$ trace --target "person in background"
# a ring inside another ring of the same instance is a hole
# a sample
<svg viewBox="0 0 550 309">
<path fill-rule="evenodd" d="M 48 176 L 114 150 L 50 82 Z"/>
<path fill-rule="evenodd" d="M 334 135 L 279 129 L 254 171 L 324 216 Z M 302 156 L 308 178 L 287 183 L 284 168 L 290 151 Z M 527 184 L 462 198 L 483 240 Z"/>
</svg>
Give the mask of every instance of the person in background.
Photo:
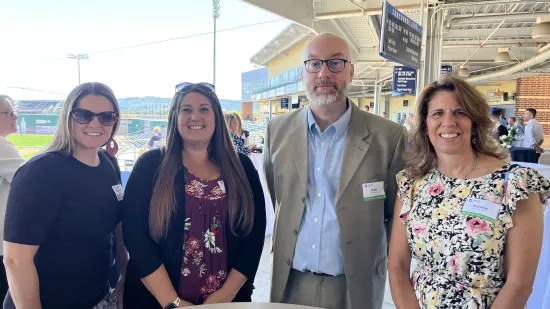
<svg viewBox="0 0 550 309">
<path fill-rule="evenodd" d="M 503 126 L 502 121 L 502 110 L 497 108 L 492 111 L 491 114 L 492 119 L 494 126 L 493 125 L 492 135 L 495 140 L 500 142 L 500 137 L 504 135 L 507 136 L 508 134 L 507 124 L 505 120 Z"/>
<path fill-rule="evenodd" d="M 242 122 L 240 116 L 236 113 L 234 114 L 238 123 L 236 134 L 242 139 L 244 140 L 244 145 L 245 147 L 249 147 L 251 151 L 253 151 L 257 145 L 253 144 L 252 146 L 250 143 L 250 135 L 249 131 L 243 129 Z"/>
<path fill-rule="evenodd" d="M 509 117 L 507 121 L 507 128 L 510 129 L 514 127 L 515 127 L 516 123 L 516 117 Z"/>
<path fill-rule="evenodd" d="M 4 220 L 9 189 L 14 175 L 19 167 L 24 163 L 24 160 L 13 144 L 5 139 L 9 135 L 17 132 L 17 127 L 16 123 L 18 118 L 13 106 L 13 100 L 9 97 L 5 95 L 0 95 L 0 233 L 3 239 L 4 224 Z M 3 262 L 0 266 L 0 301 L 3 300 L 8 290 L 8 283 L 6 275 L 6 271 Z M 3 258 L 3 251 L 0 246 L 0 258 Z M 0 308 L 4 308 L 1 303 Z"/>
<path fill-rule="evenodd" d="M 535 119 L 537 111 L 533 108 L 527 108 L 524 113 L 524 119 L 527 123 L 525 129 L 525 133 L 523 141 L 523 147 L 536 149 L 537 153 L 537 161 L 539 160 L 540 154 L 544 152 L 544 149 L 541 147 L 544 141 L 544 136 L 543 129 L 539 122 Z"/>
<path fill-rule="evenodd" d="M 8 199 L 4 230 L 4 262 L 8 275 L 9 289 L 3 308 L 33 308 L 52 309 L 63 308 L 100 309 L 113 308 L 123 285 L 127 256 L 123 242 L 119 223 L 122 215 L 121 202 L 123 194 L 117 160 L 99 149 L 109 142 L 116 133 L 119 126 L 119 107 L 114 94 L 110 88 L 100 83 L 83 83 L 72 90 L 65 101 L 55 135 L 49 145 L 44 148 L 41 153 L 28 161 L 18 170 L 13 179 Z M 112 238 L 116 230 L 117 264 L 121 271 L 120 281 L 111 296 L 110 292 L 110 271 L 112 264 Z"/>
<path fill-rule="evenodd" d="M 248 141 L 248 137 L 243 133 L 238 116 L 235 114 L 225 114 L 224 119 L 232 140 L 234 146 L 238 153 L 243 153 L 241 154 L 249 155 L 256 146 L 255 144 L 253 145 L 247 146 L 246 143 Z"/>
<path fill-rule="evenodd" d="M 489 135 L 493 125 L 487 113 L 488 105 L 484 97 L 468 82 L 456 77 L 429 84 L 420 95 L 415 116 L 420 117 L 419 128 L 413 136 L 411 149 L 407 154 L 406 168 L 397 174 L 398 194 L 395 205 L 395 213 L 390 245 L 388 266 L 392 296 L 397 308 L 440 308 L 515 309 L 524 307 L 531 293 L 541 250 L 543 231 L 543 205 L 547 201 L 540 194 L 550 190 L 550 183 L 535 170 L 506 162 L 507 152 L 502 152 Z M 411 279 L 410 266 L 412 256 L 418 262 Z"/>
<path fill-rule="evenodd" d="M 508 124 L 508 123 L 505 117 L 504 116 L 504 109 L 500 108 L 496 108 L 495 110 L 497 111 L 499 116 L 499 120 L 500 124 L 507 128 Z"/>
<path fill-rule="evenodd" d="M 140 151 L 140 155 L 144 153 L 149 150 L 159 148 L 157 144 L 157 142 L 161 140 L 162 139 L 161 128 L 159 127 L 155 127 L 153 130 L 153 135 L 149 141 Z"/>
<path fill-rule="evenodd" d="M 161 140 L 162 139 L 161 128 L 159 127 L 155 127 L 153 130 L 153 135 L 150 140 L 148 144 L 149 148 L 148 148 L 149 150 L 159 148 L 157 144 L 157 142 Z"/>
<path fill-rule="evenodd" d="M 363 110 L 368 113 L 370 110 L 370 108 L 368 104 L 366 104 L 363 106 Z"/>
<path fill-rule="evenodd" d="M 517 139 L 523 139 L 525 134 L 525 126 L 523 118 L 520 117 L 519 119 L 518 117 L 514 127 L 516 128 Z"/>
<path fill-rule="evenodd" d="M 416 128 L 416 126 L 414 116 L 410 115 L 406 120 L 404 125 L 407 130 L 409 133 L 413 133 Z"/>
<path fill-rule="evenodd" d="M 382 117 L 386 119 L 388 118 L 387 115 L 387 113 L 386 112 L 382 112 Z"/>
<path fill-rule="evenodd" d="M 187 85 L 178 91 L 173 98 L 169 113 L 166 146 L 147 152 L 139 158 L 127 183 L 124 202 L 123 229 L 126 244 L 130 255 L 124 291 L 124 306 L 131 309 L 175 308 L 203 304 L 238 302 L 251 302 L 254 280 L 264 245 L 266 222 L 265 203 L 260 178 L 249 157 L 236 152 L 223 119 L 221 105 L 212 85 L 201 83 Z"/>
</svg>

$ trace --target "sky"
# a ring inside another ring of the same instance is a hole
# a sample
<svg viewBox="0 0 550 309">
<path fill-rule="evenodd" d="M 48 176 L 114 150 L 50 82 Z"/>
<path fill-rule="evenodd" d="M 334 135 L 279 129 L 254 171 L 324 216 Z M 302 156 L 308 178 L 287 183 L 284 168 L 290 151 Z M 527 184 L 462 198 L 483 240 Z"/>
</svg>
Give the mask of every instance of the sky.
<svg viewBox="0 0 550 309">
<path fill-rule="evenodd" d="M 78 60 L 65 59 L 67 54 L 89 54 L 89 60 L 80 60 L 80 82 L 97 81 L 110 85 L 118 98 L 149 96 L 172 97 L 175 84 L 182 82 L 212 82 L 213 72 L 213 34 L 212 1 L 206 0 L 87 0 L 0 0 L 0 94 L 8 94 L 14 99 L 65 99 L 67 94 L 78 84 Z M 220 16 L 217 22 L 217 31 L 242 26 L 263 23 L 259 25 L 217 33 L 216 91 L 221 99 L 239 100 L 241 95 L 241 73 L 255 69 L 249 59 L 291 22 L 239 0 L 220 0 Z M 114 49 L 186 36 L 191 37 L 138 47 L 109 51 Z M 23 90 L 19 88 L 35 89 L 40 91 Z"/>
</svg>

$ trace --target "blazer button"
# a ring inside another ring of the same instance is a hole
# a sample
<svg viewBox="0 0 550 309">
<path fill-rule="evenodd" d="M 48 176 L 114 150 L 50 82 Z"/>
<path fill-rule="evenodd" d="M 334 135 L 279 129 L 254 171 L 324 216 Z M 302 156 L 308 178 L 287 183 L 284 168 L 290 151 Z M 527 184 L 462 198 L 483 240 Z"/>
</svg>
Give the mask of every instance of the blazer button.
<svg viewBox="0 0 550 309">
<path fill-rule="evenodd" d="M 289 260 L 287 260 L 287 265 L 290 266 L 291 265 L 291 261 Z"/>
<path fill-rule="evenodd" d="M 298 235 L 298 232 L 295 228 L 293 232 L 295 234 L 293 235 Z"/>
</svg>

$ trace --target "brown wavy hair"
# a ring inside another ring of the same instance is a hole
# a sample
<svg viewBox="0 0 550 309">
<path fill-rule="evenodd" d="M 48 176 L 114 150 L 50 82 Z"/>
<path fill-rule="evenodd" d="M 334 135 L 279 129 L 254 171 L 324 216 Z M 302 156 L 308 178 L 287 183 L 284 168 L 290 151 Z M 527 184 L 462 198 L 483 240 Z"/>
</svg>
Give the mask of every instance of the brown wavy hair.
<svg viewBox="0 0 550 309">
<path fill-rule="evenodd" d="M 219 167 L 226 187 L 229 224 L 232 234 L 248 235 L 252 230 L 254 222 L 254 204 L 252 192 L 245 173 L 231 139 L 225 123 L 220 102 L 214 91 L 199 84 L 188 86 L 177 92 L 173 98 L 170 109 L 166 137 L 166 146 L 162 148 L 163 160 L 158 170 L 152 197 L 150 204 L 149 223 L 150 234 L 157 242 L 166 235 L 172 215 L 176 212 L 175 183 L 176 174 L 183 168 L 183 158 L 184 142 L 178 130 L 178 117 L 181 102 L 188 93 L 197 93 L 203 95 L 210 101 L 215 115 L 215 129 L 208 147 L 209 159 Z"/>
<path fill-rule="evenodd" d="M 423 176 L 436 166 L 437 162 L 437 156 L 434 148 L 429 139 L 426 121 L 428 112 L 429 104 L 435 94 L 441 91 L 447 91 L 455 94 L 459 103 L 469 116 L 472 121 L 472 148 L 476 154 L 483 154 L 504 160 L 508 155 L 507 151 L 503 151 L 490 134 L 493 127 L 489 114 L 489 106 L 482 94 L 477 91 L 474 87 L 462 79 L 451 77 L 432 83 L 425 87 L 417 101 L 415 108 L 415 114 L 417 129 L 411 137 L 409 151 L 405 154 L 406 164 L 405 169 L 409 177 L 413 179 L 419 178 Z"/>
</svg>

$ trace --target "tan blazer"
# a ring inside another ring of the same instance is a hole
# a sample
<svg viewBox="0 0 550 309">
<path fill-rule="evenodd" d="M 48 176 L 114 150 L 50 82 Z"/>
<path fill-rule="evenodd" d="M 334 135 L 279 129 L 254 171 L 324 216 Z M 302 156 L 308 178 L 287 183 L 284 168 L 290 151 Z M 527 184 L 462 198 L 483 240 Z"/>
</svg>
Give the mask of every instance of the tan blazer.
<svg viewBox="0 0 550 309">
<path fill-rule="evenodd" d="M 405 147 L 406 137 L 403 127 L 381 117 L 361 111 L 352 103 L 352 113 L 345 146 L 341 175 L 335 175 L 339 180 L 336 205 L 344 256 L 344 268 L 353 309 L 377 309 L 382 307 L 386 280 L 388 241 L 390 234 L 394 203 L 397 191 L 395 175 L 405 166 L 402 157 Z M 307 109 L 303 108 L 285 115 L 274 118 L 268 125 L 264 147 L 264 168 L 276 215 L 275 227 L 272 237 L 272 277 L 271 302 L 280 302 L 284 293 L 293 259 L 297 237 L 305 207 L 308 181 L 308 132 Z M 387 198 L 366 202 L 363 198 L 362 184 L 384 181 L 384 188 Z"/>
</svg>

